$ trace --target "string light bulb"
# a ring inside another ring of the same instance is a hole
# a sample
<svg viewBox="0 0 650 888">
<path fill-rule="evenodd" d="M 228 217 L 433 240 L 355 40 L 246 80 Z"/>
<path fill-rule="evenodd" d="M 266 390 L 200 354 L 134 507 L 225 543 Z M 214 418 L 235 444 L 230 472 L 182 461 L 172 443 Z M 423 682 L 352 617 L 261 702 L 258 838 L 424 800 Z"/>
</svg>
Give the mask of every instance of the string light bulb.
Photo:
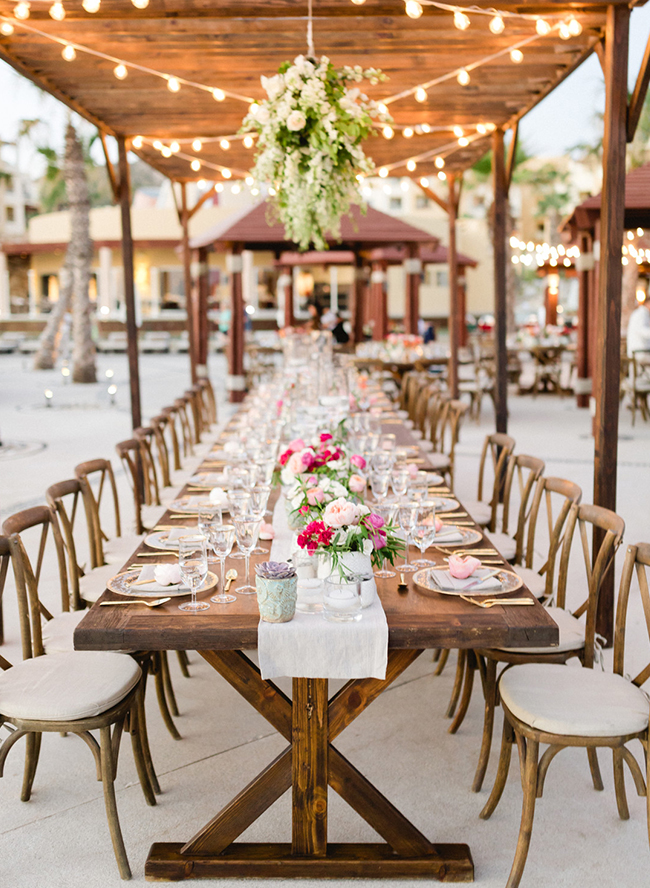
<svg viewBox="0 0 650 888">
<path fill-rule="evenodd" d="M 172 153 L 179 153 L 180 149 L 180 145 L 177 141 L 173 141 L 170 146 L 169 146 Z"/>
<path fill-rule="evenodd" d="M 202 149 L 202 141 L 198 138 L 193 140 L 192 145 L 192 149 L 196 152 L 200 152 Z"/>
<path fill-rule="evenodd" d="M 429 186 L 429 181 L 426 177 L 422 177 L 421 179 L 420 177 L 419 184 L 424 188 L 428 188 Z"/>
<path fill-rule="evenodd" d="M 423 103 L 427 101 L 428 95 L 426 91 L 423 87 L 418 87 L 415 92 L 414 96 L 416 101 L 420 103 Z"/>
<path fill-rule="evenodd" d="M 383 137 L 389 140 L 393 138 L 394 134 L 393 128 L 389 125 L 385 125 L 382 130 Z"/>
<path fill-rule="evenodd" d="M 99 11 L 101 4 L 101 0 L 83 0 L 82 5 L 83 9 L 87 12 L 91 14 L 97 13 Z"/>
<path fill-rule="evenodd" d="M 161 147 L 161 152 L 163 156 L 163 157 L 168 158 L 172 156 L 172 152 L 170 148 L 167 146 L 162 145 L 164 146 Z"/>
<path fill-rule="evenodd" d="M 420 3 L 416 0 L 406 0 L 405 7 L 405 11 L 407 16 L 413 19 L 417 19 L 423 15 L 423 9 Z"/>
<path fill-rule="evenodd" d="M 439 171 L 437 175 L 439 180 L 443 181 L 446 180 L 446 176 L 445 172 L 441 170 L 442 171 Z"/>
<path fill-rule="evenodd" d="M 230 143 L 228 139 L 222 138 L 224 139 L 221 139 L 219 144 L 220 144 L 221 149 L 225 151 L 230 149 Z"/>
<path fill-rule="evenodd" d="M 253 147 L 254 143 L 254 138 L 250 135 L 246 135 L 243 140 L 243 144 L 245 148 L 249 149 Z"/>
<path fill-rule="evenodd" d="M 461 86 L 465 86 L 469 84 L 470 80 L 470 74 L 465 68 L 461 68 L 457 74 L 457 81 Z"/>
<path fill-rule="evenodd" d="M 162 143 L 158 140 L 157 140 L 153 142 L 153 148 L 159 151 L 162 151 L 163 147 Z"/>
<path fill-rule="evenodd" d="M 231 170 L 227 168 L 223 168 L 221 172 L 222 176 L 226 179 L 230 179 L 232 175 L 232 174 Z"/>
<path fill-rule="evenodd" d="M 379 169 L 378 173 L 381 178 L 387 178 L 389 170 L 385 167 L 383 167 Z"/>
<path fill-rule="evenodd" d="M 123 64 L 118 64 L 113 70 L 114 76 L 119 80 L 124 80 L 128 75 L 128 71 L 127 67 Z"/>
<path fill-rule="evenodd" d="M 425 123 L 421 125 L 421 129 L 422 133 L 426 134 L 430 133 L 431 129 L 430 125 Z"/>
<path fill-rule="evenodd" d="M 359 6 L 364 4 L 365 2 L 365 0 L 352 0 L 352 3 Z"/>
<path fill-rule="evenodd" d="M 458 138 L 462 137 L 464 135 L 464 131 L 462 127 L 461 127 L 457 125 L 453 127 L 453 134 Z"/>
<path fill-rule="evenodd" d="M 167 87 L 170 92 L 176 93 L 180 91 L 181 86 L 180 82 L 177 77 L 173 76 L 169 76 L 167 79 Z"/>
<path fill-rule="evenodd" d="M 241 190 L 241 186 L 237 183 L 234 183 L 231 188 L 232 195 L 233 194 L 239 194 Z"/>
<path fill-rule="evenodd" d="M 9 22 L 3 22 L 0 27 L 0 31 L 3 36 L 10 36 L 14 33 L 14 29 L 13 25 Z"/>
<path fill-rule="evenodd" d="M 411 172 L 415 171 L 417 166 L 416 161 L 410 158 L 407 162 L 406 166 L 408 171 Z"/>
<path fill-rule="evenodd" d="M 388 113 L 388 108 L 385 103 L 380 102 L 377 106 L 378 111 L 383 115 L 387 115 L 389 112 Z"/>
<path fill-rule="evenodd" d="M 76 58 L 76 52 L 74 46 L 71 44 L 66 44 L 63 48 L 61 55 L 64 60 L 70 62 L 74 61 Z"/>
<path fill-rule="evenodd" d="M 487 133 L 487 129 L 485 125 L 480 123 L 476 125 L 476 129 L 479 134 L 484 135 Z"/>
<path fill-rule="evenodd" d="M 582 26 L 580 22 L 575 18 L 571 17 L 568 23 L 568 27 L 569 31 L 572 36 L 579 36 L 582 32 Z"/>
<path fill-rule="evenodd" d="M 536 21 L 536 31 L 539 36 L 546 36 L 550 33 L 551 29 L 551 25 L 545 20 L 539 17 Z"/>
<path fill-rule="evenodd" d="M 49 13 L 50 17 L 56 21 L 61 21 L 65 19 L 66 14 L 65 9 L 63 5 L 60 0 L 56 0 L 49 9 Z"/>
<path fill-rule="evenodd" d="M 149 4 L 149 0 L 132 0 L 132 3 L 135 8 L 140 9 L 145 9 Z"/>
<path fill-rule="evenodd" d="M 30 4 L 24 0 L 20 0 L 16 5 L 13 10 L 13 14 L 17 19 L 22 20 L 27 20 L 30 16 Z"/>
<path fill-rule="evenodd" d="M 504 20 L 501 15 L 497 15 L 489 21 L 489 28 L 492 33 L 496 35 L 503 33 L 505 28 L 505 24 Z"/>
<path fill-rule="evenodd" d="M 246 177 L 245 182 L 249 187 L 253 186 L 255 181 L 253 177 L 249 175 L 249 176 Z"/>
<path fill-rule="evenodd" d="M 249 110 L 248 108 L 249 113 L 253 116 L 256 116 L 259 110 L 260 105 L 256 102 L 254 102 L 249 105 Z"/>
<path fill-rule="evenodd" d="M 410 127 L 406 127 L 403 131 L 403 136 L 406 138 L 412 138 L 414 134 L 414 130 Z"/>
<path fill-rule="evenodd" d="M 223 192 L 224 188 L 224 187 L 223 183 L 219 182 L 215 184 L 214 189 L 217 193 L 219 193 Z M 269 193 L 271 193 L 271 189 L 269 189 Z"/>
<path fill-rule="evenodd" d="M 470 20 L 468 16 L 464 13 L 460 11 L 456 11 L 454 14 L 454 24 L 457 29 L 461 30 L 465 30 L 469 28 L 470 24 Z"/>
<path fill-rule="evenodd" d="M 216 88 L 212 90 L 213 97 L 216 101 L 221 102 L 225 100 L 225 94 L 223 90 Z"/>
<path fill-rule="evenodd" d="M 143 147 L 143 137 L 138 135 L 132 140 L 132 147 L 138 150 Z"/>
<path fill-rule="evenodd" d="M 518 64 L 522 62 L 524 58 L 523 52 L 519 49 L 513 49 L 510 53 L 510 58 L 513 63 Z"/>
<path fill-rule="evenodd" d="M 436 168 L 440 169 L 444 168 L 445 164 L 445 159 L 439 156 L 434 159 L 434 164 Z"/>
<path fill-rule="evenodd" d="M 570 39 L 571 35 L 568 24 L 565 22 L 561 22 L 558 28 L 558 32 L 561 39 L 566 40 Z"/>
<path fill-rule="evenodd" d="M 201 168 L 201 164 L 199 160 L 195 159 L 190 164 L 191 168 L 194 172 L 198 172 Z"/>
<path fill-rule="evenodd" d="M 469 144 L 469 140 L 467 137 L 463 136 L 458 139 L 458 145 L 461 147 L 467 147 Z"/>
</svg>

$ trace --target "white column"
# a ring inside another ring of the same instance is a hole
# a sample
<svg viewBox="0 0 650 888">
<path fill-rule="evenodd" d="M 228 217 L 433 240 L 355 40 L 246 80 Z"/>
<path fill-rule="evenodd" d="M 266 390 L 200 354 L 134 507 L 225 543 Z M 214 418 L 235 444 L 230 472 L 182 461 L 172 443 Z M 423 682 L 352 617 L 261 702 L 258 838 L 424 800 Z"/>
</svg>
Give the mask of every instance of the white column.
<svg viewBox="0 0 650 888">
<path fill-rule="evenodd" d="M 5 252 L 0 252 L 0 318 L 8 318 L 10 315 L 10 296 L 9 275 L 7 265 L 7 258 Z"/>
<path fill-rule="evenodd" d="M 150 318 L 156 318 L 160 316 L 160 273 L 159 268 L 155 266 L 151 266 L 149 270 L 150 298 Z"/>
<path fill-rule="evenodd" d="M 37 307 L 38 293 L 37 289 L 38 279 L 36 271 L 33 269 L 29 269 L 27 274 L 28 278 L 29 317 L 37 317 Z"/>
<path fill-rule="evenodd" d="M 99 272 L 97 280 L 98 289 L 97 302 L 97 306 L 98 310 L 102 316 L 106 316 L 106 312 L 101 309 L 107 308 L 110 315 L 115 311 L 115 301 L 112 283 L 112 251 L 110 247 L 100 247 L 98 251 L 99 255 Z"/>
<path fill-rule="evenodd" d="M 331 311 L 338 315 L 338 267 L 335 265 L 331 265 L 329 270 L 330 274 L 330 295 L 331 293 L 330 305 Z"/>
<path fill-rule="evenodd" d="M 244 304 L 249 304 L 253 306 L 257 309 L 258 305 L 256 282 L 257 284 L 256 271 L 253 264 L 253 252 L 245 249 L 242 253 L 242 291 Z"/>
</svg>

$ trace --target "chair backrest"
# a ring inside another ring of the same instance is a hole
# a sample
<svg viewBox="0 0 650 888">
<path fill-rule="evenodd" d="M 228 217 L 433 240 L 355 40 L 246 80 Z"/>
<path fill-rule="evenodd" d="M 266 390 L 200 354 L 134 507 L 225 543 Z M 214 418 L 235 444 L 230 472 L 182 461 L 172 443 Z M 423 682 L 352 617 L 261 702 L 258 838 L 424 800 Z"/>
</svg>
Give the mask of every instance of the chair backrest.
<svg viewBox="0 0 650 888">
<path fill-rule="evenodd" d="M 451 400 L 450 393 L 439 390 L 434 390 L 430 394 L 428 399 L 424 433 L 432 443 L 435 451 L 440 451 L 441 447 L 441 432 L 446 414 L 445 404 Z"/>
<path fill-rule="evenodd" d="M 181 438 L 185 447 L 184 431 L 183 430 L 178 407 L 175 405 L 162 408 L 161 414 L 167 417 L 168 422 L 166 427 L 170 438 L 172 447 L 171 452 L 173 456 L 173 466 L 175 471 L 182 471 L 181 455 L 181 451 L 177 426 L 177 422 L 180 427 Z"/>
<path fill-rule="evenodd" d="M 10 552 L 7 538 L 0 536 L 0 644 L 4 643 L 4 622 L 2 602 L 10 558 Z M 2 658 L 0 658 L 0 668 L 9 668 L 2 665 Z"/>
<path fill-rule="evenodd" d="M 443 401 L 439 432 L 439 451 L 450 458 L 450 473 L 452 486 L 453 481 L 455 458 L 455 448 L 459 440 L 462 421 L 469 408 L 468 403 L 455 399 Z"/>
<path fill-rule="evenodd" d="M 540 477 L 537 483 L 530 511 L 524 556 L 517 563 L 523 563 L 525 567 L 532 569 L 534 565 L 535 548 L 539 543 L 539 520 L 543 515 L 546 519 L 546 525 L 549 539 L 546 560 L 538 572 L 546 577 L 544 599 L 553 599 L 556 585 L 555 567 L 564 536 L 564 530 L 571 507 L 581 501 L 583 491 L 576 483 L 550 475 L 550 477 Z M 556 518 L 554 513 L 559 501 Z"/>
<path fill-rule="evenodd" d="M 192 436 L 192 443 L 196 444 L 200 442 L 203 430 L 202 409 L 200 392 L 195 386 L 185 392 L 183 397 L 186 399 L 186 403 L 188 407 L 188 417 L 191 418 Z"/>
<path fill-rule="evenodd" d="M 438 386 L 434 383 L 429 382 L 419 388 L 416 398 L 414 408 L 414 427 L 422 432 L 424 436 L 427 423 L 427 417 L 429 402 L 432 395 L 438 390 Z"/>
<path fill-rule="evenodd" d="M 145 505 L 160 505 L 158 473 L 154 453 L 154 445 L 155 437 L 153 427 L 138 427 L 134 431 L 134 438 L 139 442 L 141 451 L 141 465 L 143 473 L 142 491 Z"/>
<path fill-rule="evenodd" d="M 116 536 L 121 536 L 121 526 L 118 493 L 110 460 L 100 459 L 95 459 L 78 464 L 75 468 L 75 475 L 80 482 L 87 522 L 89 535 L 93 543 L 91 547 L 91 568 L 104 565 L 103 541 L 110 539 L 101 526 L 101 505 L 104 492 L 108 486 L 111 492 Z M 97 494 L 93 491 L 92 480 L 98 480 Z"/>
<path fill-rule="evenodd" d="M 151 418 L 150 424 L 153 434 L 157 459 L 157 468 L 160 474 L 159 482 L 162 487 L 172 487 L 171 480 L 170 451 L 165 434 L 169 428 L 172 420 L 168 414 L 161 414 Z"/>
<path fill-rule="evenodd" d="M 142 534 L 145 530 L 142 519 L 141 508 L 144 499 L 142 488 L 145 476 L 145 472 L 142 463 L 142 449 L 141 442 L 135 438 L 119 442 L 116 446 L 116 451 L 122 464 L 133 495 L 135 519 L 135 530 L 138 535 Z"/>
<path fill-rule="evenodd" d="M 625 645 L 626 627 L 630 594 L 634 574 L 636 574 L 648 639 L 650 642 L 650 594 L 647 571 L 650 566 L 650 543 L 639 543 L 627 547 L 626 556 L 623 567 L 620 584 L 616 615 L 613 658 L 613 670 L 616 674 L 625 675 Z M 637 672 L 638 662 L 634 666 L 635 674 L 631 681 L 640 688 L 650 677 L 650 661 L 644 663 L 643 667 Z M 635 645 L 635 661 L 640 660 L 638 646 Z"/>
<path fill-rule="evenodd" d="M 587 596 L 577 607 L 573 607 L 571 611 L 576 618 L 586 614 L 585 633 L 585 650 L 584 665 L 588 667 L 593 666 L 596 620 L 600 591 L 604 577 L 613 566 L 616 552 L 622 542 L 625 524 L 622 518 L 612 511 L 592 504 L 573 504 L 568 515 L 564 542 L 561 553 L 556 602 L 558 607 L 565 608 L 569 570 L 569 561 L 576 528 L 578 526 L 587 582 Z M 597 552 L 591 552 L 587 525 L 601 530 L 604 534 Z"/>
<path fill-rule="evenodd" d="M 69 479 L 52 485 L 46 490 L 46 500 L 50 508 L 56 515 L 67 558 L 70 599 L 73 610 L 78 610 L 83 606 L 79 586 L 79 578 L 85 574 L 85 565 L 80 564 L 80 560 L 75 538 L 75 522 L 78 512 L 79 502 L 82 497 L 81 485 L 78 479 Z M 92 553 L 93 540 L 89 535 L 88 539 L 89 549 Z"/>
<path fill-rule="evenodd" d="M 198 383 L 204 402 L 208 419 L 208 425 L 212 425 L 217 423 L 218 419 L 217 403 L 215 393 L 209 377 L 206 376 L 199 379 Z"/>
<path fill-rule="evenodd" d="M 519 564 L 523 558 L 525 527 L 531 512 L 531 500 L 535 487 L 545 468 L 543 460 L 527 455 L 518 455 L 512 454 L 509 460 L 506 473 L 503 499 L 502 532 L 507 534 L 510 520 L 511 499 L 514 483 L 516 478 L 519 495 L 519 506 L 515 534 L 516 548 L 515 562 Z"/>
<path fill-rule="evenodd" d="M 45 654 L 41 626 L 42 617 L 49 621 L 54 616 L 40 600 L 39 585 L 44 576 L 51 577 L 49 570 L 43 570 L 49 532 L 51 527 L 58 570 L 58 581 L 62 611 L 70 611 L 70 600 L 64 546 L 55 512 L 47 506 L 41 505 L 16 513 L 3 521 L 2 532 L 7 537 L 17 592 L 23 659 L 27 659 Z M 29 556 L 22 535 L 34 528 L 41 528 L 35 561 Z"/>
<path fill-rule="evenodd" d="M 503 433 L 494 433 L 486 436 L 483 447 L 479 464 L 478 491 L 477 497 L 479 501 L 483 501 L 487 459 L 489 454 L 493 472 L 493 487 L 489 503 L 492 509 L 492 513 L 489 528 L 495 529 L 498 502 L 500 502 L 505 483 L 505 478 L 508 462 L 515 448 L 515 439 Z"/>
<path fill-rule="evenodd" d="M 193 444 L 196 443 L 193 437 L 193 432 L 188 413 L 188 398 L 184 396 L 175 400 L 174 405 L 177 410 L 177 414 L 181 424 L 183 444 L 183 452 L 185 457 L 193 455 Z"/>
</svg>

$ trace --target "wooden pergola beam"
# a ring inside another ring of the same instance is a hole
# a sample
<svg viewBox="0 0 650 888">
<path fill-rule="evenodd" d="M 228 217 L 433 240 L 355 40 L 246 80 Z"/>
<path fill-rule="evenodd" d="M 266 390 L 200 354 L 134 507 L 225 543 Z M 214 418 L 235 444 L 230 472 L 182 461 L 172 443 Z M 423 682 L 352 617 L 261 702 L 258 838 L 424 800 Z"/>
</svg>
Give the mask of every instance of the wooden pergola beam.
<svg viewBox="0 0 650 888">
<path fill-rule="evenodd" d="M 462 179 L 451 171 L 446 175 L 449 187 L 448 208 L 448 271 L 450 308 L 449 313 L 449 333 L 450 353 L 448 370 L 449 388 L 452 398 L 457 399 L 459 394 L 458 361 L 458 350 L 460 342 L 460 302 L 459 297 L 456 226 Z"/>
<path fill-rule="evenodd" d="M 508 154 L 506 166 L 506 193 L 509 194 L 510 186 L 511 186 L 514 169 L 516 165 L 516 154 L 518 142 L 519 121 L 517 120 L 513 125 L 511 129 L 512 134 L 508 149 Z"/>
<path fill-rule="evenodd" d="M 113 198 L 113 203 L 119 203 L 120 198 L 120 194 L 118 181 L 113 164 L 110 158 L 106 141 L 106 135 L 101 128 L 98 132 L 105 160 L 107 174 Z"/>
<path fill-rule="evenodd" d="M 650 35 L 645 48 L 643 59 L 637 77 L 633 93 L 628 106 L 626 134 L 628 143 L 633 141 L 639 121 L 650 82 Z"/>
<path fill-rule="evenodd" d="M 433 191 L 431 188 L 422 184 L 421 180 L 416 180 L 418 185 L 424 194 L 438 205 L 442 209 L 447 213 L 449 213 L 449 206 L 447 202 Z"/>
<path fill-rule="evenodd" d="M 492 135 L 493 171 L 493 187 L 494 193 L 493 220 L 495 329 L 495 398 L 496 432 L 507 433 L 508 423 L 507 394 L 506 303 L 506 288 L 507 284 L 506 273 L 507 253 L 506 248 L 507 186 L 504 136 L 504 130 L 497 127 Z"/>
</svg>

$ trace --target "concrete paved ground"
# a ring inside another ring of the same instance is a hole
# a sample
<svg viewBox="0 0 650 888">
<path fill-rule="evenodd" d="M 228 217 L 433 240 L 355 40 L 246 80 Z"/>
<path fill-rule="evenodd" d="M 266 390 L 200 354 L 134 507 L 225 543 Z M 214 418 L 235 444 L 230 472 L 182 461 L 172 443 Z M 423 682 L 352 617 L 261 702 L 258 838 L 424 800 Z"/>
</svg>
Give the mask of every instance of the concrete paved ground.
<svg viewBox="0 0 650 888">
<path fill-rule="evenodd" d="M 483 793 L 474 796 L 470 789 L 480 739 L 481 695 L 475 692 L 466 721 L 456 736 L 449 735 L 444 715 L 455 670 L 450 665 L 439 678 L 427 652 L 339 738 L 337 745 L 425 834 L 438 841 L 468 841 L 474 855 L 477 886 L 500 888 L 506 882 L 517 838 L 522 793 L 515 762 L 502 802 L 489 822 L 477 818 L 494 777 L 494 756 Z M 173 742 L 163 726 L 152 694 L 147 703 L 152 750 L 163 791 L 156 808 L 147 808 L 137 782 L 130 749 L 123 745 L 117 782 L 120 818 L 136 884 L 144 884 L 143 866 L 151 841 L 185 841 L 283 748 L 283 740 L 227 685 L 192 653 L 191 680 L 183 679 L 172 656 L 172 668 L 181 715 L 177 722 L 183 741 Z M 14 888 L 104 888 L 120 884 L 108 836 L 100 784 L 95 781 L 91 754 L 78 739 L 46 735 L 31 802 L 19 802 L 23 757 L 21 743 L 9 754 L 0 788 L 0 885 Z M 101 370 L 114 369 L 118 407 L 107 407 L 106 383 L 89 387 L 63 386 L 60 374 L 33 373 L 23 368 L 21 358 L 2 356 L 0 360 L 0 429 L 4 442 L 48 442 L 47 449 L 0 454 L 0 505 L 2 517 L 39 501 L 47 485 L 70 476 L 75 463 L 99 455 L 113 458 L 115 442 L 130 435 L 125 358 L 102 356 Z M 568 749 L 552 763 L 543 800 L 538 802 L 532 845 L 522 885 L 530 887 L 596 885 L 600 888 L 646 888 L 650 866 L 644 800 L 637 798 L 628 779 L 630 821 L 618 820 L 608 755 L 601 753 L 605 792 L 592 790 L 585 752 Z M 583 486 L 585 502 L 590 500 L 593 451 L 587 411 L 577 411 L 571 401 L 542 396 L 511 399 L 511 430 L 520 451 L 544 457 L 548 473 L 570 478 Z M 627 413 L 622 413 L 619 476 L 619 511 L 627 521 L 627 541 L 650 540 L 650 429 L 639 423 L 633 431 Z M 188 385 L 186 356 L 142 356 L 144 416 L 151 415 Z M 466 423 L 457 457 L 457 487 L 460 497 L 474 497 L 479 449 L 493 419 L 487 400 L 481 424 Z M 329 820 L 331 841 L 376 840 L 373 832 L 332 793 Z M 289 795 L 284 796 L 243 837 L 249 840 L 290 840 Z M 8 630 L 1 654 L 14 662 L 21 658 L 12 584 L 5 593 Z M 648 646 L 636 611 L 633 651 L 640 656 Z M 223 358 L 212 360 L 213 379 L 223 401 Z M 55 403 L 69 406 L 43 408 L 43 389 L 53 390 Z M 124 478 L 117 476 L 126 512 L 130 504 Z M 574 567 L 575 583 L 581 582 L 579 567 Z"/>
</svg>

